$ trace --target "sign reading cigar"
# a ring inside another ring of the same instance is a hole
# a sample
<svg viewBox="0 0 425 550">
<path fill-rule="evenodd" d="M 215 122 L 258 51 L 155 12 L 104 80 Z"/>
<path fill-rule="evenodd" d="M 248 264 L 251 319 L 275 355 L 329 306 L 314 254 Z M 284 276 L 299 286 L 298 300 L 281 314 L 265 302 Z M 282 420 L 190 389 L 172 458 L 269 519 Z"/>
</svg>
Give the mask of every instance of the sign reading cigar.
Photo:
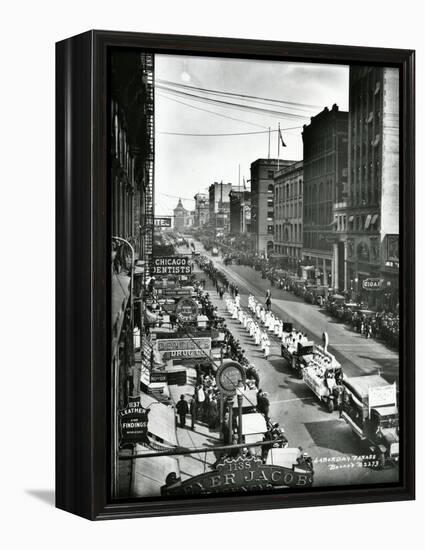
<svg viewBox="0 0 425 550">
<path fill-rule="evenodd" d="M 151 273 L 154 275 L 186 275 L 191 274 L 192 268 L 189 257 L 185 256 L 172 256 L 170 257 L 158 257 L 153 259 L 151 269 Z"/>
<path fill-rule="evenodd" d="M 150 411 L 141 406 L 139 398 L 137 401 L 132 401 L 128 403 L 127 407 L 119 411 L 119 418 L 120 436 L 121 444 L 130 443 L 148 443 L 148 415 Z"/>
<path fill-rule="evenodd" d="M 164 360 L 176 358 L 192 358 L 205 357 L 205 355 L 209 355 L 211 350 L 211 338 L 207 337 L 203 338 L 188 338 L 166 339 L 161 339 L 156 341 L 156 346 L 158 351 Z"/>
<path fill-rule="evenodd" d="M 272 489 L 278 487 L 304 488 L 313 486 L 313 471 L 308 469 L 291 469 L 286 467 L 263 464 L 260 459 L 253 457 L 245 458 L 239 457 L 235 459 L 226 458 L 217 465 L 217 469 L 189 479 L 183 482 L 170 476 L 166 485 L 162 487 L 162 495 L 169 495 L 179 494 L 184 495 L 235 492 L 246 492 Z"/>
<path fill-rule="evenodd" d="M 183 323 L 189 323 L 197 321 L 198 311 L 198 306 L 196 302 L 192 298 L 182 297 L 178 302 L 176 306 L 176 316 L 179 321 Z"/>
<path fill-rule="evenodd" d="M 371 291 L 377 291 L 382 289 L 382 280 L 378 278 L 367 278 L 362 281 L 362 287 L 364 290 Z"/>
</svg>

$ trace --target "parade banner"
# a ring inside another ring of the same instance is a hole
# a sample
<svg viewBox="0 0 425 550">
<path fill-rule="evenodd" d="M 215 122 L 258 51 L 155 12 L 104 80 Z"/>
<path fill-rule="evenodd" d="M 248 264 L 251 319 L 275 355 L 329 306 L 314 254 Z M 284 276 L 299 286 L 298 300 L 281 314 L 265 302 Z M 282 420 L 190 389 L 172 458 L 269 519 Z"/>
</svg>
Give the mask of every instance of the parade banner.
<svg viewBox="0 0 425 550">
<path fill-rule="evenodd" d="M 207 337 L 202 337 L 200 338 L 189 338 L 167 339 L 161 339 L 156 341 L 156 346 L 158 351 L 161 355 L 163 360 L 178 358 L 196 358 L 205 357 L 205 355 L 209 355 L 211 350 L 211 338 Z"/>
<path fill-rule="evenodd" d="M 191 478 L 182 482 L 178 480 L 162 487 L 161 491 L 162 495 L 181 495 L 204 494 L 234 492 L 245 492 L 267 490 L 277 487 L 305 488 L 313 486 L 313 471 L 309 470 L 296 471 L 286 467 L 263 464 L 261 460 L 254 457 L 244 458 L 239 456 L 235 459 L 226 458 L 217 465 L 217 469 Z"/>
<path fill-rule="evenodd" d="M 137 400 L 129 402 L 126 408 L 119 410 L 119 423 L 121 444 L 130 443 L 138 443 L 143 444 L 149 442 L 147 432 L 148 434 L 148 415 L 150 411 L 141 406 L 139 397 Z"/>
<path fill-rule="evenodd" d="M 157 257 L 153 259 L 151 267 L 151 275 L 187 275 L 191 274 L 192 270 L 192 266 L 190 262 L 190 258 L 186 256 L 173 256 L 169 257 Z"/>
</svg>

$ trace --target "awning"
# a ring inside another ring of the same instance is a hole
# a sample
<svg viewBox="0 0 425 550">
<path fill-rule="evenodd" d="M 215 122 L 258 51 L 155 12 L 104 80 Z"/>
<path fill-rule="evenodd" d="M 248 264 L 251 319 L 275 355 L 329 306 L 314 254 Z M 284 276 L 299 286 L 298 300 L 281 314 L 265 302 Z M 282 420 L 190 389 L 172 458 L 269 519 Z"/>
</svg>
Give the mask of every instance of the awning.
<svg viewBox="0 0 425 550">
<path fill-rule="evenodd" d="M 148 420 L 148 434 L 149 434 L 170 445 L 178 445 L 176 434 L 176 426 L 174 409 L 172 406 L 164 405 L 151 396 L 141 392 L 141 403 L 143 407 L 150 409 Z"/>
<path fill-rule="evenodd" d="M 242 406 L 242 408 L 255 407 L 256 407 L 257 403 L 257 389 L 247 389 L 243 391 Z M 237 407 L 238 405 L 237 397 L 235 396 L 233 400 L 233 407 Z M 244 419 L 243 417 L 243 421 L 244 423 Z"/>
<path fill-rule="evenodd" d="M 134 496 L 139 496 L 148 497 L 161 495 L 161 487 L 165 485 L 167 476 L 171 473 L 176 473 L 176 478 L 180 478 L 180 471 L 178 459 L 167 456 L 162 456 L 160 457 L 151 457 L 135 460 L 134 479 Z M 149 449 L 136 445 L 136 453 L 141 454 Z"/>
<path fill-rule="evenodd" d="M 127 275 L 114 273 L 112 277 L 111 285 L 112 289 L 111 311 L 112 317 L 112 326 L 114 327 L 117 322 L 120 321 L 122 322 L 122 313 L 124 312 L 128 298 L 129 298 L 130 292 L 129 288 L 131 279 Z"/>
<path fill-rule="evenodd" d="M 242 415 L 242 435 L 259 434 L 264 434 L 267 430 L 267 425 L 265 419 L 263 415 L 259 413 L 251 413 Z"/>
<path fill-rule="evenodd" d="M 352 216 L 349 216 L 348 220 L 349 222 L 353 222 L 354 220 L 354 215 L 350 215 Z"/>
<path fill-rule="evenodd" d="M 301 455 L 300 448 L 271 448 L 267 456 L 266 464 L 274 465 L 288 468 L 292 469 L 293 465 L 297 464 L 297 460 Z"/>
<path fill-rule="evenodd" d="M 371 222 L 372 216 L 373 215 L 368 214 L 365 221 L 365 229 L 368 229 Z"/>
<path fill-rule="evenodd" d="M 371 225 L 374 225 L 378 219 L 379 218 L 379 214 L 375 214 L 372 216 Z"/>
</svg>

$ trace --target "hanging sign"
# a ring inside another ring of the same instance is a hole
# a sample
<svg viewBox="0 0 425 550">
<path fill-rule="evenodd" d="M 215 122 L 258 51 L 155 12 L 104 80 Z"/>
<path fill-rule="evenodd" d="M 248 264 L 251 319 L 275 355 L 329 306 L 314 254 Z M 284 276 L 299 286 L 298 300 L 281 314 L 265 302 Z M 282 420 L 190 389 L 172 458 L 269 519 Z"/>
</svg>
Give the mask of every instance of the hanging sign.
<svg viewBox="0 0 425 550">
<path fill-rule="evenodd" d="M 211 349 L 211 338 L 207 337 L 203 338 L 188 338 L 166 339 L 158 339 L 156 342 L 157 349 L 163 360 L 166 360 L 176 358 L 193 358 L 204 357 L 210 353 Z"/>
<path fill-rule="evenodd" d="M 157 227 L 171 227 L 171 217 L 155 217 L 154 220 L 154 226 Z"/>
<path fill-rule="evenodd" d="M 154 275 L 187 275 L 192 273 L 192 267 L 189 256 L 171 256 L 169 257 L 157 257 L 153 258 L 151 268 L 151 273 Z"/>
<path fill-rule="evenodd" d="M 379 278 L 367 278 L 362 281 L 362 288 L 367 291 L 378 291 L 382 289 L 382 280 Z"/>
<path fill-rule="evenodd" d="M 241 387 L 245 384 L 246 376 L 245 370 L 238 362 L 232 361 L 225 361 L 218 369 L 216 375 L 216 383 L 221 393 L 227 396 L 234 396 L 237 388 Z"/>
<path fill-rule="evenodd" d="M 178 320 L 183 323 L 191 323 L 197 321 L 198 313 L 198 306 L 196 302 L 191 298 L 187 297 L 183 297 L 177 303 L 175 312 Z"/>
<path fill-rule="evenodd" d="M 149 442 L 148 437 L 148 415 L 150 411 L 141 406 L 140 401 L 140 397 L 138 400 L 129 402 L 126 408 L 119 410 L 119 417 L 120 437 L 121 443 L 138 443 L 143 444 Z"/>
</svg>

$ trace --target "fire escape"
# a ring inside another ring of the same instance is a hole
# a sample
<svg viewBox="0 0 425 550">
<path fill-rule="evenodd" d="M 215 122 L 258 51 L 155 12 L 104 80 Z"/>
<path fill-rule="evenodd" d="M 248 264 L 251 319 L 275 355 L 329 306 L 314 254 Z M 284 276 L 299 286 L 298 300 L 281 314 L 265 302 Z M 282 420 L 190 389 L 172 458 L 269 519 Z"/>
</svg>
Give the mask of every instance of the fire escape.
<svg viewBox="0 0 425 550">
<path fill-rule="evenodd" d="M 155 151 L 154 142 L 154 54 L 142 53 L 141 57 L 143 82 L 145 82 L 146 90 L 146 101 L 145 106 L 146 126 L 147 148 L 145 163 L 144 214 L 144 223 L 142 228 L 143 234 L 143 244 L 145 264 L 145 273 L 149 273 L 152 259 L 153 247 L 154 215 L 154 155 Z"/>
</svg>

